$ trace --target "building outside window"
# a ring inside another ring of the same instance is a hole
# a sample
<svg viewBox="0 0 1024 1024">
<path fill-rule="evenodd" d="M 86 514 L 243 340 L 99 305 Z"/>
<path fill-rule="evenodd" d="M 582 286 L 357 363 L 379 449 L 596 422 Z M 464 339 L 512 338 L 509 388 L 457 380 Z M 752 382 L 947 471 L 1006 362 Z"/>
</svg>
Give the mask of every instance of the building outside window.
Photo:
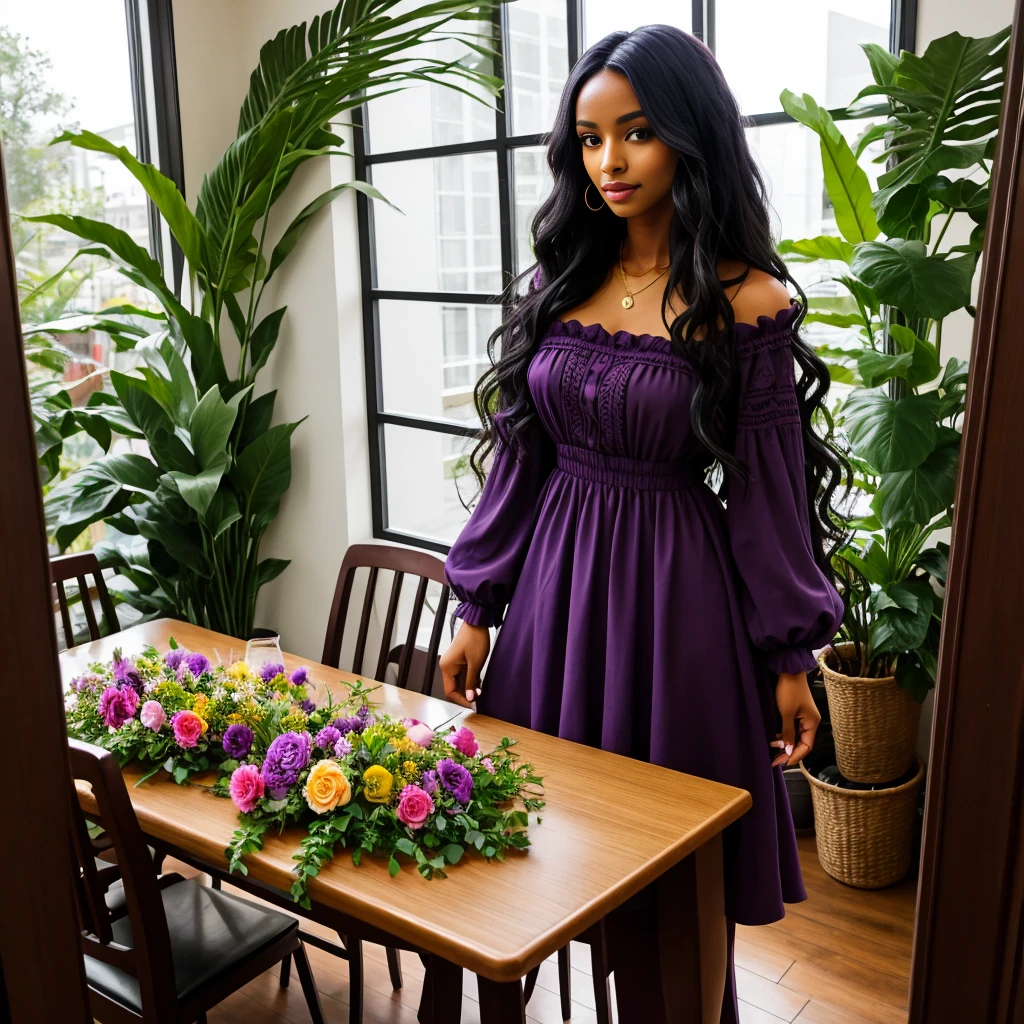
<svg viewBox="0 0 1024 1024">
<path fill-rule="evenodd" d="M 862 43 L 908 38 L 908 24 L 895 24 L 891 0 L 785 0 L 769 6 L 754 0 L 709 0 L 689 6 L 666 0 L 637 0 L 626 9 L 610 0 L 518 0 L 502 9 L 501 36 L 508 110 L 496 115 L 478 102 L 444 87 L 425 85 L 367 103 L 357 169 L 403 212 L 360 199 L 365 317 L 376 536 L 446 551 L 467 519 L 478 486 L 467 465 L 480 425 L 473 403 L 473 387 L 489 364 L 485 341 L 501 322 L 498 298 L 503 282 L 534 262 L 530 241 L 531 218 L 551 187 L 542 135 L 550 128 L 568 70 L 583 49 L 612 31 L 661 21 L 695 33 L 712 47 L 747 119 L 749 143 L 769 185 L 775 240 L 838 233 L 824 188 L 817 137 L 784 114 L 778 98 L 783 88 L 809 93 L 830 109 L 844 107 L 871 78 Z M 791 272 L 809 295 L 828 295 L 834 288 L 820 264 L 795 263 Z M 866 125 L 845 120 L 839 127 L 852 142 Z M 869 162 L 877 148 L 866 153 L 863 162 L 873 184 L 882 168 Z M 830 329 L 808 324 L 808 339 L 826 341 Z"/>
</svg>

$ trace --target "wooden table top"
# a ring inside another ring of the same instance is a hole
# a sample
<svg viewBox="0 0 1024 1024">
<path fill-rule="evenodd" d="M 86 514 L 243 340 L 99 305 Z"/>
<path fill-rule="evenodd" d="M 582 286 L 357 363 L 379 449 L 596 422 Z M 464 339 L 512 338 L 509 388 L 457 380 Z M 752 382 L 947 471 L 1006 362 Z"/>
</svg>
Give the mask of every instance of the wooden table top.
<svg viewBox="0 0 1024 1024">
<path fill-rule="evenodd" d="M 308 886 L 311 900 L 371 924 L 495 981 L 513 981 L 699 847 L 748 810 L 752 801 L 748 792 L 501 722 L 443 701 L 384 684 L 373 695 L 375 705 L 395 717 L 412 716 L 435 727 L 456 716 L 473 730 L 484 747 L 508 736 L 519 740 L 516 750 L 545 779 L 542 824 L 530 824 L 531 847 L 525 852 L 510 851 L 504 863 L 490 863 L 471 853 L 449 870 L 447 879 L 425 880 L 404 857 L 402 871 L 391 879 L 384 856 L 366 857 L 357 869 L 344 849 Z M 134 788 L 140 770 L 131 766 L 124 773 L 143 831 L 214 865 L 225 866 L 224 850 L 238 822 L 233 803 L 196 786 L 176 786 L 164 773 Z M 110 637 L 63 652 L 60 660 L 66 680 L 79 673 L 88 662 L 109 660 L 116 646 L 132 657 L 149 644 L 166 652 L 172 635 L 179 645 L 214 658 L 214 649 L 244 648 L 240 641 L 182 622 L 165 619 L 134 626 Z M 279 836 L 267 834 L 263 851 L 245 858 L 252 878 L 288 891 L 302 830 L 291 829 Z M 357 676 L 285 654 L 287 668 L 306 665 L 316 688 Z"/>
</svg>

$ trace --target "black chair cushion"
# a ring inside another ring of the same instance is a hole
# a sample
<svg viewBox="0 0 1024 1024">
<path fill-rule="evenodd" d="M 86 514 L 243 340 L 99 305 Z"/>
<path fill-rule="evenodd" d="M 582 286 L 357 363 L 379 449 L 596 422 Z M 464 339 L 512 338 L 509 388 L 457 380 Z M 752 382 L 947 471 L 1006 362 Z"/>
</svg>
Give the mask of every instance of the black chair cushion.
<svg viewBox="0 0 1024 1024">
<path fill-rule="evenodd" d="M 298 927 L 297 920 L 285 914 L 187 880 L 170 886 L 161 892 L 170 936 L 178 999 L 187 1001 L 203 987 L 246 960 L 258 954 Z M 85 955 L 85 972 L 90 988 L 141 1016 L 141 1002 L 138 982 L 135 977 Z M 112 924 L 115 941 L 129 947 L 133 944 L 130 922 L 125 916 Z"/>
</svg>

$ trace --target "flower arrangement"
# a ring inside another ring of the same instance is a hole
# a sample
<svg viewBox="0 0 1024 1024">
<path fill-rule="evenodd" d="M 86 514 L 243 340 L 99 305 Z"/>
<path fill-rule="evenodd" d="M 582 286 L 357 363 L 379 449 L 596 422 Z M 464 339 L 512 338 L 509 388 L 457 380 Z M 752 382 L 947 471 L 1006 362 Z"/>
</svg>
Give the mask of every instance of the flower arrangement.
<svg viewBox="0 0 1024 1024">
<path fill-rule="evenodd" d="M 246 872 L 243 857 L 261 848 L 266 831 L 296 825 L 306 826 L 291 892 L 295 900 L 308 908 L 307 886 L 339 847 L 348 848 L 357 866 L 364 853 L 388 853 L 391 876 L 401 871 L 400 854 L 412 859 L 423 878 L 446 877 L 445 868 L 458 862 L 470 847 L 488 859 L 503 860 L 506 850 L 527 848 L 529 815 L 544 806 L 532 788 L 543 780 L 511 750 L 516 741 L 505 737 L 496 748 L 484 752 L 470 728 L 449 726 L 435 729 L 413 718 L 397 720 L 373 708 L 370 689 L 360 681 L 350 683 L 343 702 L 335 703 L 330 693 L 319 709 L 308 693 L 306 667 L 287 673 L 283 665 L 265 665 L 257 675 L 244 662 L 214 667 L 204 655 L 180 648 L 173 640 L 165 656 L 150 646 L 136 658 L 125 658 L 119 648 L 110 664 L 92 663 L 84 674 L 71 680 L 64 699 L 69 734 L 112 750 L 123 765 L 136 760 L 146 769 L 137 785 L 165 768 L 180 785 L 199 772 L 217 771 L 213 792 L 232 799 L 241 821 L 226 851 L 230 871 Z"/>
<path fill-rule="evenodd" d="M 226 789 L 241 813 L 242 822 L 226 851 L 230 871 L 246 871 L 243 856 L 260 848 L 267 829 L 300 823 L 308 827 L 299 852 L 292 896 L 302 906 L 309 907 L 307 886 L 340 847 L 349 849 L 357 866 L 364 853 L 387 853 L 392 877 L 401 870 L 398 854 L 408 856 L 425 878 L 446 877 L 445 867 L 457 863 L 470 847 L 489 859 L 502 860 L 507 850 L 527 848 L 529 815 L 544 805 L 529 788 L 543 781 L 511 751 L 516 741 L 504 737 L 495 749 L 484 752 L 470 728 L 436 729 L 412 718 L 397 720 L 374 710 L 368 699 L 372 690 L 356 681 L 343 704 L 329 704 L 308 714 L 303 729 L 279 732 L 266 747 L 254 744 L 226 781 Z"/>
<path fill-rule="evenodd" d="M 214 667 L 205 655 L 180 648 L 172 638 L 166 655 L 149 646 L 136 658 L 126 658 L 118 648 L 111 664 L 91 663 L 86 673 L 71 680 L 65 695 L 65 713 L 69 735 L 104 747 L 115 753 L 123 765 L 136 760 L 147 769 L 138 784 L 165 768 L 179 785 L 196 773 L 231 767 L 247 755 L 258 732 L 269 742 L 282 721 L 286 728 L 304 721 L 304 708 L 313 709 L 306 687 L 307 670 L 302 667 L 287 675 L 283 665 L 267 665 L 257 675 L 242 661 L 227 667 Z"/>
</svg>

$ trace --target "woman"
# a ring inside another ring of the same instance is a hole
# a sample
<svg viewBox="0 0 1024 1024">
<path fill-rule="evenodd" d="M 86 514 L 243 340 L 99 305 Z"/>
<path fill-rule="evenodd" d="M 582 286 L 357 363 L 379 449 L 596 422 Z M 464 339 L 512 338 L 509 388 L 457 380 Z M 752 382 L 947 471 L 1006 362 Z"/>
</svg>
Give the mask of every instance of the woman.
<svg viewBox="0 0 1024 1024">
<path fill-rule="evenodd" d="M 824 548 L 839 540 L 830 505 L 848 465 L 810 426 L 828 391 L 828 370 L 796 335 L 804 308 L 790 300 L 786 266 L 772 247 L 764 185 L 749 153 L 737 105 L 710 51 L 694 37 L 668 26 L 654 25 L 605 37 L 582 56 L 566 84 L 547 149 L 555 186 L 532 222 L 537 260 L 529 287 L 489 343 L 501 342 L 500 357 L 476 390 L 486 434 L 473 459 L 479 476 L 484 457 L 494 457 L 477 506 L 449 555 L 446 570 L 463 624 L 440 662 L 449 698 L 478 710 L 501 719 L 748 789 L 754 807 L 724 834 L 730 966 L 735 923 L 765 924 L 784 916 L 784 903 L 806 899 L 782 771 L 811 751 L 819 718 L 806 680 L 815 649 L 832 640 L 843 611 Z M 734 974 L 729 970 L 722 1022 L 737 1021 Z M 478 685 L 492 626 L 502 625 L 482 685 Z M 718 495 L 704 480 L 715 466 L 725 479 Z"/>
</svg>

